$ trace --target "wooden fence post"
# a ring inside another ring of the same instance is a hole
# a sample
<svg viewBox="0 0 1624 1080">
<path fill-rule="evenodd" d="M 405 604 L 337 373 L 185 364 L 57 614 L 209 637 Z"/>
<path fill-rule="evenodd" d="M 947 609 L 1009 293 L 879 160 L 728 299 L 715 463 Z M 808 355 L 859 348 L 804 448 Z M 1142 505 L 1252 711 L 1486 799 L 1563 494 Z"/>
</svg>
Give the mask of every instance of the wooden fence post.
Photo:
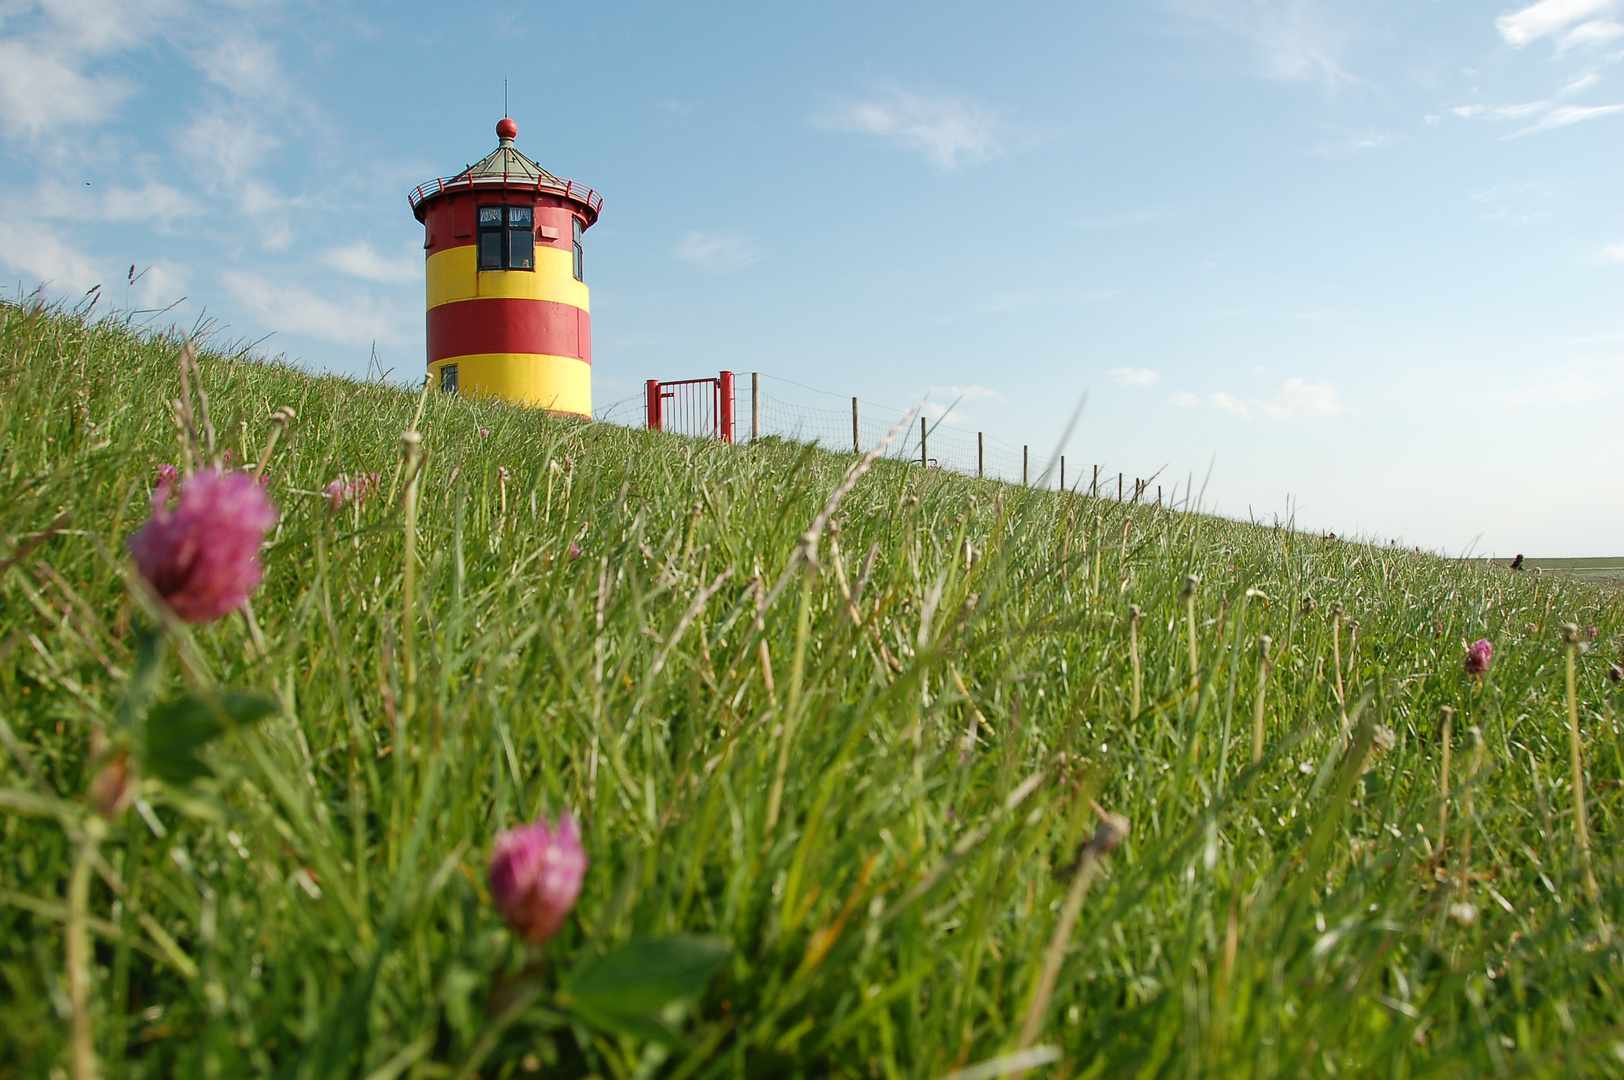
<svg viewBox="0 0 1624 1080">
<path fill-rule="evenodd" d="M 761 402 L 760 373 L 755 371 L 752 375 L 751 394 L 751 442 L 757 441 L 761 436 Z"/>
</svg>

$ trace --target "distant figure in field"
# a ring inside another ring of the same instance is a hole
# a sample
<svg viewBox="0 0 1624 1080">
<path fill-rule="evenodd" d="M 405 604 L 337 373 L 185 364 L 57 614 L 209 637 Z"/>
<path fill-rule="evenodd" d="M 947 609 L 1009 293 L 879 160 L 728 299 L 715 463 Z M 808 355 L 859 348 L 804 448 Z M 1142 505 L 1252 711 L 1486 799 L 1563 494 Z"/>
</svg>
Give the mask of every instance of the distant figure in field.
<svg viewBox="0 0 1624 1080">
<path fill-rule="evenodd" d="M 1520 571 L 1524 569 L 1523 564 L 1524 558 L 1523 554 L 1518 553 L 1510 565 L 1510 569 L 1516 571 Z"/>
</svg>

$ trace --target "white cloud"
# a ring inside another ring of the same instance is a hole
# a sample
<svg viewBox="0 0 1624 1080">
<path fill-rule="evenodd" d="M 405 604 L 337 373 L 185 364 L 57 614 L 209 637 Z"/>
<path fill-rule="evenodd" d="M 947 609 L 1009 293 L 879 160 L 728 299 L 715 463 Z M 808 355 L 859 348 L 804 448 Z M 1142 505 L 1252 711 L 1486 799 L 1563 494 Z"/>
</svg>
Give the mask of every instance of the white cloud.
<svg viewBox="0 0 1624 1080">
<path fill-rule="evenodd" d="M 718 272 L 732 272 L 761 260 L 766 256 L 741 234 L 716 234 L 699 231 L 689 231 L 674 249 L 675 258 Z"/>
<path fill-rule="evenodd" d="M 1175 216 L 1179 211 L 1172 207 L 1166 206 L 1092 218 L 1079 219 L 1072 222 L 1075 226 L 1086 229 L 1105 229 L 1126 228 L 1164 218 Z"/>
<path fill-rule="evenodd" d="M 974 416 L 962 409 L 965 403 L 979 400 L 1002 401 L 1005 397 L 994 389 L 978 385 L 961 386 L 957 385 L 931 386 L 926 392 L 921 411 L 932 421 L 955 425 L 974 421 Z M 934 402 L 928 398 L 942 399 Z"/>
<path fill-rule="evenodd" d="M 180 0 L 47 0 L 38 4 L 0 4 L 0 18 L 22 25 L 0 42 L 0 135 L 63 146 L 83 139 L 84 129 L 112 118 L 123 101 L 139 89 L 127 79 L 93 70 L 98 59 L 149 41 L 182 7 Z"/>
<path fill-rule="evenodd" d="M 139 189 L 118 186 L 102 187 L 71 186 L 52 183 L 45 184 L 31 204 L 32 212 L 40 218 L 65 219 L 80 223 L 96 221 L 117 222 L 145 222 L 165 232 L 178 220 L 197 217 L 203 213 L 203 203 L 171 185 L 150 181 Z"/>
<path fill-rule="evenodd" d="M 1608 258 L 1617 261 L 1624 262 L 1624 242 L 1610 245 L 1603 249 L 1603 254 Z"/>
<path fill-rule="evenodd" d="M 1478 103 L 1455 107 L 1449 110 L 1453 115 L 1470 120 L 1506 120 L 1538 117 L 1536 122 L 1501 137 L 1511 139 L 1568 126 L 1588 120 L 1624 111 L 1624 103 L 1593 106 L 1560 105 L 1552 101 L 1542 100 L 1505 106 L 1488 106 Z M 1579 84 L 1571 84 L 1561 92 L 1567 92 Z"/>
<path fill-rule="evenodd" d="M 105 281 L 102 272 L 90 257 L 64 243 L 55 230 L 43 227 L 31 221 L 14 221 L 0 220 L 0 260 L 15 271 L 37 280 L 78 291 L 85 291 Z"/>
<path fill-rule="evenodd" d="M 1071 307 L 1083 302 L 1100 302 L 1121 295 L 1120 288 L 1089 291 L 1066 290 L 1039 292 L 1019 290 L 995 294 L 986 300 L 975 305 L 974 310 L 995 314 L 1006 314 L 1052 307 Z"/>
<path fill-rule="evenodd" d="M 1257 52 L 1262 75 L 1282 81 L 1318 83 L 1330 91 L 1357 80 L 1343 65 L 1342 54 L 1346 47 L 1347 35 L 1326 13 L 1323 5 L 1315 0 L 1285 0 L 1273 3 L 1260 3 L 1255 0 L 1183 0 L 1178 6 L 1196 16 L 1249 40 Z"/>
<path fill-rule="evenodd" d="M 1299 378 L 1293 378 L 1284 383 L 1277 394 L 1267 400 L 1242 398 L 1223 392 L 1215 392 L 1203 399 L 1190 392 L 1181 392 L 1172 399 L 1175 405 L 1188 408 L 1204 404 L 1235 417 L 1249 420 L 1255 413 L 1275 418 L 1320 417 L 1344 412 L 1333 387 L 1322 384 L 1310 384 Z"/>
<path fill-rule="evenodd" d="M 350 244 L 329 249 L 319 257 L 323 263 L 351 276 L 382 283 L 408 283 L 422 279 L 424 263 L 420 254 L 411 251 L 393 259 L 377 253 L 365 240 Z"/>
<path fill-rule="evenodd" d="M 1556 96 L 1561 97 L 1571 96 L 1579 93 L 1602 81 L 1601 75 L 1594 71 L 1590 71 L 1577 78 L 1557 91 Z"/>
<path fill-rule="evenodd" d="M 1491 119 L 1511 119 L 1534 115 L 1552 107 L 1550 102 L 1544 101 L 1505 106 L 1491 107 L 1480 104 L 1472 104 L 1451 109 L 1452 113 L 1464 119 L 1486 118 Z"/>
<path fill-rule="evenodd" d="M 1510 133 L 1502 138 L 1511 139 L 1578 123 L 1588 120 L 1624 111 L 1624 103 L 1597 106 L 1562 106 L 1550 109 L 1534 124 Z"/>
<path fill-rule="evenodd" d="M 220 275 L 228 290 L 241 302 L 259 313 L 266 325 L 276 331 L 304 335 L 344 345 L 365 346 L 375 341 L 399 344 L 407 340 L 401 329 L 408 322 L 388 305 L 380 305 L 367 295 L 340 298 L 318 295 L 296 285 L 282 285 L 258 274 L 229 270 Z"/>
<path fill-rule="evenodd" d="M 179 137 L 181 149 L 206 169 L 209 186 L 223 188 L 235 186 L 256 171 L 265 158 L 279 145 L 279 140 L 237 109 L 217 104 L 196 115 Z"/>
<path fill-rule="evenodd" d="M 982 162 L 999 154 L 994 112 L 954 96 L 931 96 L 896 87 L 886 87 L 869 100 L 836 99 L 825 112 L 813 117 L 814 125 L 825 129 L 863 133 L 887 138 L 920 152 L 931 163 L 945 170 Z"/>
<path fill-rule="evenodd" d="M 1364 132 L 1321 144 L 1313 151 L 1317 156 L 1334 159 L 1373 150 L 1397 140 L 1396 135 L 1371 129 Z"/>
<path fill-rule="evenodd" d="M 273 45 L 255 37 L 238 34 L 211 43 L 193 52 L 193 61 L 211 82 L 229 89 L 234 96 L 262 98 L 284 96 L 289 85 L 280 68 Z"/>
<path fill-rule="evenodd" d="M 1153 369 L 1139 368 L 1119 367 L 1110 369 L 1107 373 L 1111 380 L 1119 385 L 1137 387 L 1148 387 L 1153 386 L 1161 380 L 1161 374 Z"/>
<path fill-rule="evenodd" d="M 49 131 L 92 126 L 112 116 L 120 103 L 136 89 L 130 82 L 111 77 L 97 77 L 86 74 L 75 58 L 36 50 L 30 42 L 15 40 L 0 41 L 0 131 L 9 137 L 38 138 Z"/>
<path fill-rule="evenodd" d="M 1521 48 L 1542 38 L 1554 37 L 1565 46 L 1588 44 L 1608 37 L 1607 27 L 1618 25 L 1592 17 L 1610 13 L 1616 6 L 1617 0 L 1540 0 L 1534 4 L 1497 18 L 1496 25 L 1503 40 L 1515 48 Z"/>
<path fill-rule="evenodd" d="M 1344 410 L 1338 401 L 1335 390 L 1331 386 L 1307 384 L 1301 378 L 1293 378 L 1284 383 L 1279 394 L 1261 407 L 1270 416 L 1282 417 L 1299 416 L 1321 416 L 1342 413 Z"/>
<path fill-rule="evenodd" d="M 1602 48 L 1624 35 L 1624 24 L 1610 20 L 1595 20 L 1577 26 L 1562 38 L 1562 46 L 1566 49 Z"/>
<path fill-rule="evenodd" d="M 147 221 L 168 229 L 179 219 L 192 218 L 202 213 L 202 206 L 196 199 L 169 185 L 151 182 L 139 189 L 115 187 L 103 192 L 96 198 L 104 220 L 120 222 Z"/>
</svg>

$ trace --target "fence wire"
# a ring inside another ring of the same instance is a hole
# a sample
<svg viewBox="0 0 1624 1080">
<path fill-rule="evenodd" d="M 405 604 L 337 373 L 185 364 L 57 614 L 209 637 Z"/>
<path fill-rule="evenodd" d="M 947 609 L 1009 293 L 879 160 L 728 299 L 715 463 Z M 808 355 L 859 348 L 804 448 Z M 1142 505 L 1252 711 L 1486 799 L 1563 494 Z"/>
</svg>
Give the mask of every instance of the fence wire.
<svg viewBox="0 0 1624 1080">
<path fill-rule="evenodd" d="M 919 416 L 885 448 L 884 457 L 1004 482 L 1096 493 L 1102 497 L 1155 502 L 1162 492 L 1153 482 L 1107 471 L 1100 465 L 1051 459 L 1046 451 L 1016 446 L 983 434 L 967 431 L 939 413 L 924 416 L 923 450 L 921 454 L 921 422 Z M 759 437 L 817 445 L 829 451 L 866 453 L 876 447 L 906 414 L 904 410 L 859 399 L 855 443 L 850 399 L 789 380 L 763 374 L 760 379 Z M 646 395 L 640 391 L 594 410 L 595 421 L 636 428 L 647 426 Z M 735 443 L 746 444 L 752 439 L 752 393 L 749 373 L 736 373 L 734 388 Z"/>
</svg>

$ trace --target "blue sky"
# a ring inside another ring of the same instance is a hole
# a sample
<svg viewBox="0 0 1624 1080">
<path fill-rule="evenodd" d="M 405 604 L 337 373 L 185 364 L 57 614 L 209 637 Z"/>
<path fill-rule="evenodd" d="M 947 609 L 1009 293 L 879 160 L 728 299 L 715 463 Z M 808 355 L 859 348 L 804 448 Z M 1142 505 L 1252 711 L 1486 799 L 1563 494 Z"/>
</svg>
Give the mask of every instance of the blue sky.
<svg viewBox="0 0 1624 1080">
<path fill-rule="evenodd" d="M 1561 555 L 1624 554 L 1624 0 L 1541 0 L 1533 5 L 1409 0 L 1182 0 L 1048 4 L 595 5 L 209 2 L 205 0 L 0 0 L 0 265 L 11 285 L 69 297 L 100 283 L 121 304 L 129 265 L 145 270 L 131 303 L 216 317 L 227 331 L 312 368 L 364 374 L 373 342 L 396 378 L 418 378 L 423 366 L 422 235 L 403 197 L 413 184 L 455 171 L 493 149 L 506 75 L 521 148 L 552 171 L 605 193 L 603 220 L 587 235 L 597 405 L 634 393 L 642 380 L 751 370 L 894 406 L 960 403 L 944 428 L 1051 451 L 1082 393 L 1089 399 L 1067 459 L 1204 489 L 1207 506 L 1238 517 L 1295 513 L 1301 527 L 1370 534 L 1439 550 Z"/>
</svg>

